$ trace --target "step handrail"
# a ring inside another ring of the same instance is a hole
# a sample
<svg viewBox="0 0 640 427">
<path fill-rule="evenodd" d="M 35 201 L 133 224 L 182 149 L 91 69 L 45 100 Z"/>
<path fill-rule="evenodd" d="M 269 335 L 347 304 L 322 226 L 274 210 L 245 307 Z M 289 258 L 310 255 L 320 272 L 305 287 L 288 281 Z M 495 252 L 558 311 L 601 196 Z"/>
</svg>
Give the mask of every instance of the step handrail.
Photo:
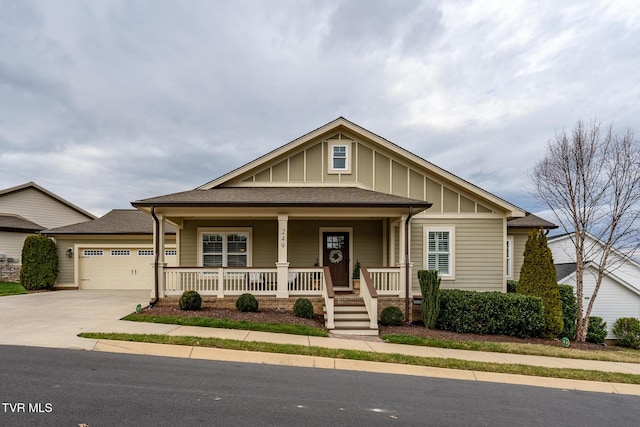
<svg viewBox="0 0 640 427">
<path fill-rule="evenodd" d="M 329 267 L 324 265 L 323 269 L 324 273 L 324 285 L 322 288 L 322 293 L 325 303 L 326 315 L 325 322 L 325 326 L 329 329 L 335 329 L 334 314 L 335 298 L 335 294 Z"/>
<path fill-rule="evenodd" d="M 371 329 L 378 329 L 378 324 L 377 319 L 378 315 L 378 311 L 377 307 L 378 303 L 378 295 L 374 286 L 367 268 L 362 265 L 360 275 L 362 281 L 363 278 L 366 286 L 361 286 L 360 293 L 368 313 Z"/>
</svg>

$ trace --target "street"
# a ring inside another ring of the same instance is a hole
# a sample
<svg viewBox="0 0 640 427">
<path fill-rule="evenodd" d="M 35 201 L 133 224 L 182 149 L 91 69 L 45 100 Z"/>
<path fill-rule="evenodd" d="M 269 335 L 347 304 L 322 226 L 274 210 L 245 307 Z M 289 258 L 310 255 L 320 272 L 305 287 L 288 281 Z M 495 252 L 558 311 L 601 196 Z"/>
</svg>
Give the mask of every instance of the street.
<svg viewBox="0 0 640 427">
<path fill-rule="evenodd" d="M 82 425 L 97 426 L 120 425 L 163 426 L 190 425 L 463 425 L 559 425 L 566 426 L 637 425 L 639 398 L 631 396 L 558 390 L 532 387 L 395 375 L 157 357 L 29 347 L 1 346 L 2 369 L 0 373 L 0 426 L 42 425 Z"/>
</svg>

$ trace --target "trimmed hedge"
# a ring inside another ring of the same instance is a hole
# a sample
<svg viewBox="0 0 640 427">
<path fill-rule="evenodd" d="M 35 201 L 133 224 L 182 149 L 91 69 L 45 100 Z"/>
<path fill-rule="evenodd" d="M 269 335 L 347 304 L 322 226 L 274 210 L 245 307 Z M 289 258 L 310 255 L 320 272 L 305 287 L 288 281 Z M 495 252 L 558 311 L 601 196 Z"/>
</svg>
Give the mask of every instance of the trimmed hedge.
<svg viewBox="0 0 640 427">
<path fill-rule="evenodd" d="M 243 312 L 257 312 L 259 307 L 258 302 L 254 295 L 248 293 L 244 293 L 238 297 L 236 303 L 236 307 L 238 311 Z"/>
<path fill-rule="evenodd" d="M 58 258 L 55 243 L 50 239 L 41 235 L 32 235 L 26 237 L 22 251 L 22 265 L 20 271 L 20 284 L 27 290 L 37 290 L 52 289 L 55 284 L 58 274 L 59 269 L 58 264 Z"/>
<path fill-rule="evenodd" d="M 293 308 L 294 314 L 297 317 L 303 318 L 312 319 L 314 311 L 313 305 L 309 299 L 305 298 L 300 298 L 295 301 Z"/>
<path fill-rule="evenodd" d="M 185 290 L 181 296 L 179 300 L 179 306 L 181 310 L 200 310 L 202 303 L 202 299 L 200 295 L 197 291 L 193 290 Z"/>
<path fill-rule="evenodd" d="M 437 325 L 439 329 L 460 333 L 489 334 L 499 334 L 526 338 L 524 337 L 540 336 L 545 325 L 544 306 L 542 298 L 510 293 L 465 291 L 459 290 L 440 290 L 440 314 Z"/>
<path fill-rule="evenodd" d="M 386 326 L 398 326 L 402 325 L 404 318 L 403 314 L 400 308 L 396 306 L 389 306 L 384 309 L 381 313 L 380 320 L 381 325 Z"/>
<path fill-rule="evenodd" d="M 628 317 L 626 318 L 618 318 L 614 324 L 612 331 L 617 339 L 617 345 L 620 346 L 632 348 L 640 348 L 640 319 Z"/>
</svg>

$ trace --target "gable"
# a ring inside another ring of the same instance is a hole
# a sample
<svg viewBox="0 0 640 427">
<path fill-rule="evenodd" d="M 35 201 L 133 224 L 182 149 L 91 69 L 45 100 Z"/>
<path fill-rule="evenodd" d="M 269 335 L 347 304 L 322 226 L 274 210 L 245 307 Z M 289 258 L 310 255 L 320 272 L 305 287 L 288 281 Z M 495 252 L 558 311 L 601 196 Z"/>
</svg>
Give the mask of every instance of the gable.
<svg viewBox="0 0 640 427">
<path fill-rule="evenodd" d="M 92 215 L 37 186 L 33 182 L 22 186 L 0 191 L 0 212 L 18 215 L 45 228 L 52 228 L 62 226 L 94 219 Z"/>
<path fill-rule="evenodd" d="M 252 162 L 230 173 L 199 188 L 263 186 L 354 186 L 378 192 L 427 201 L 434 204 L 428 213 L 479 213 L 506 212 L 510 216 L 523 216 L 524 212 L 516 207 L 412 154 L 396 145 L 341 118 Z M 346 164 L 343 170 L 334 170 L 332 161 L 333 147 L 346 147 Z"/>
</svg>

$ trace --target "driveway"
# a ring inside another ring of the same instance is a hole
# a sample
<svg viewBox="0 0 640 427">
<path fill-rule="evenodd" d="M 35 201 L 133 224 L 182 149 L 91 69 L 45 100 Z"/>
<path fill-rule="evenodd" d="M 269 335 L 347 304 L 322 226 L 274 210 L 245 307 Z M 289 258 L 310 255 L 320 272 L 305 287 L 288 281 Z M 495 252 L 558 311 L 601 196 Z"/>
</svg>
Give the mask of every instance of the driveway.
<svg viewBox="0 0 640 427">
<path fill-rule="evenodd" d="M 92 330 L 102 330 L 105 325 L 115 323 L 120 318 L 134 311 L 137 304 L 148 305 L 150 292 L 146 290 L 125 291 L 121 290 L 66 290 L 0 297 L 0 344 L 63 348 L 92 349 L 96 341 L 76 337 L 79 333 Z"/>
</svg>

